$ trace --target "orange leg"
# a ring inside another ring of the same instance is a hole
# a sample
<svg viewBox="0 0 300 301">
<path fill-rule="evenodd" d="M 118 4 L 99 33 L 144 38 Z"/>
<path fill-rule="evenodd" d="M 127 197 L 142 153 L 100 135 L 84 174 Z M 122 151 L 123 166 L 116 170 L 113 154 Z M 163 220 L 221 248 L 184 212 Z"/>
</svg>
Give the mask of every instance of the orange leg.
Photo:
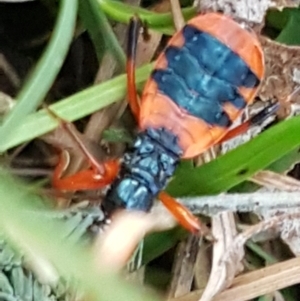
<svg viewBox="0 0 300 301">
<path fill-rule="evenodd" d="M 199 234 L 200 232 L 203 236 L 204 235 L 208 234 L 209 232 L 208 228 L 184 206 L 178 202 L 172 197 L 165 192 L 164 191 L 159 193 L 158 198 L 171 213 L 180 224 L 186 229 L 194 234 Z"/>
<path fill-rule="evenodd" d="M 74 191 L 78 190 L 97 189 L 104 187 L 109 184 L 114 180 L 117 175 L 119 171 L 119 161 L 114 159 L 104 162 L 100 162 L 93 156 L 71 125 L 71 124 L 63 120 L 58 116 L 54 112 L 48 108 L 46 108 L 51 115 L 59 121 L 61 126 L 71 137 L 76 143 L 76 144 L 86 158 L 90 165 L 88 169 L 80 171 L 77 173 L 66 177 L 62 177 L 62 175 L 67 166 L 69 162 L 69 157 L 66 151 L 61 153 L 59 162 L 54 171 L 52 182 L 54 188 L 61 190 L 67 190 Z"/>
<path fill-rule="evenodd" d="M 254 126 L 262 124 L 266 119 L 274 114 L 279 108 L 279 104 L 277 101 L 276 103 L 272 103 L 270 104 L 261 111 L 255 115 L 245 122 L 229 131 L 218 143 L 220 143 L 224 142 L 244 133 L 252 126 Z"/>
<path fill-rule="evenodd" d="M 53 187 L 59 190 L 66 190 L 70 191 L 85 190 L 97 189 L 102 188 L 110 184 L 114 180 L 118 173 L 119 169 L 119 162 L 116 160 L 110 160 L 105 162 L 101 165 L 101 169 L 104 169 L 104 174 L 100 173 L 98 167 L 91 165 L 91 167 L 85 170 L 80 171 L 77 173 L 66 177 L 62 177 L 63 172 L 66 168 L 67 164 L 70 159 L 66 160 L 66 152 L 62 152 L 60 158 L 59 162 L 54 171 L 52 182 Z"/>
<path fill-rule="evenodd" d="M 150 38 L 146 29 L 146 28 L 139 17 L 135 15 L 130 19 L 129 28 L 128 40 L 127 49 L 127 62 L 126 66 L 127 76 L 127 81 L 128 101 L 132 112 L 134 116 L 137 121 L 139 120 L 139 101 L 135 81 L 135 65 L 137 45 L 140 29 L 143 28 L 144 39 Z"/>
</svg>

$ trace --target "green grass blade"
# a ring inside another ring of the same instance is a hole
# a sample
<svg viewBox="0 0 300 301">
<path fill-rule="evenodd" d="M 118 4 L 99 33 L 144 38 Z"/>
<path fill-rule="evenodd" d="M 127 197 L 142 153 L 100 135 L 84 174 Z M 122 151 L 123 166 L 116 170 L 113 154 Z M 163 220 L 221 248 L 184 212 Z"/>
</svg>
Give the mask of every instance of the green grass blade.
<svg viewBox="0 0 300 301">
<path fill-rule="evenodd" d="M 72 39 L 74 30 L 77 12 L 77 0 L 61 0 L 61 4 L 57 20 L 53 34 L 48 46 L 17 98 L 17 103 L 13 110 L 6 116 L 0 128 L 0 139 L 2 142 L 10 140 L 10 136 L 23 120 L 24 117 L 35 110 L 42 101 L 52 84 L 62 65 Z"/>
<path fill-rule="evenodd" d="M 79 0 L 79 14 L 94 43 L 98 58 L 99 62 L 100 62 L 105 49 L 111 52 L 114 56 L 123 70 L 125 70 L 126 60 L 126 56 L 119 43 L 106 17 L 102 11 L 99 7 L 97 0 Z"/>
<path fill-rule="evenodd" d="M 175 31 L 173 24 L 173 17 L 172 13 L 155 13 L 137 6 L 133 6 L 123 3 L 119 1 L 109 0 L 97 0 L 102 10 L 112 19 L 119 22 L 128 23 L 130 19 L 134 14 L 138 14 L 141 19 L 151 28 L 159 31 L 166 34 L 173 34 Z M 196 9 L 193 7 L 189 7 L 181 10 L 186 21 L 187 20 L 196 15 Z"/>
<path fill-rule="evenodd" d="M 296 117 L 285 121 L 271 128 L 249 142 L 209 163 L 197 168 L 191 168 L 186 165 L 182 168 L 178 168 L 173 179 L 169 185 L 167 191 L 175 196 L 193 196 L 215 194 L 226 191 L 232 187 L 246 180 L 258 171 L 265 168 L 300 145 L 300 137 L 299 133 L 300 125 L 300 117 Z"/>
<path fill-rule="evenodd" d="M 277 173 L 285 173 L 288 171 L 292 170 L 295 164 L 300 162 L 300 157 L 299 148 L 297 147 L 279 159 L 269 165 L 268 165 L 266 169 Z M 246 181 L 241 183 L 229 190 L 232 193 L 238 193 L 251 192 L 255 191 L 261 187 L 260 185 L 254 183 L 249 181 Z"/>
<path fill-rule="evenodd" d="M 283 11 L 275 10 L 269 10 L 266 16 L 266 22 L 267 26 L 274 28 L 281 31 L 286 25 L 287 21 L 288 23 L 289 15 L 289 10 L 285 9 L 281 10 Z"/>
<path fill-rule="evenodd" d="M 121 75 L 99 85 L 92 87 L 58 102 L 49 107 L 61 117 L 72 122 L 88 115 L 106 106 L 123 98 L 126 93 L 126 75 Z M 27 116 L 16 130 L 11 133 L 5 140 L 0 140 L 0 152 L 3 152 L 15 146 L 38 137 L 54 129 L 58 126 L 58 122 L 44 110 L 41 110 L 33 114 Z M 138 87 L 148 78 L 153 65 L 149 64 L 143 67 L 138 69 L 136 75 Z"/>
<path fill-rule="evenodd" d="M 300 43 L 299 29 L 300 23 L 300 11 L 299 7 L 297 8 L 291 8 L 285 7 L 282 11 L 278 10 L 271 10 L 267 13 L 266 20 L 267 27 L 275 29 L 280 32 L 275 40 L 280 43 L 288 45 L 299 45 Z"/>
<path fill-rule="evenodd" d="M 282 43 L 289 45 L 300 45 L 300 37 L 299 33 L 300 23 L 300 11 L 299 9 L 296 9 L 292 10 L 288 10 L 290 11 L 289 18 L 285 26 L 279 35 L 276 39 L 277 42 Z"/>
</svg>

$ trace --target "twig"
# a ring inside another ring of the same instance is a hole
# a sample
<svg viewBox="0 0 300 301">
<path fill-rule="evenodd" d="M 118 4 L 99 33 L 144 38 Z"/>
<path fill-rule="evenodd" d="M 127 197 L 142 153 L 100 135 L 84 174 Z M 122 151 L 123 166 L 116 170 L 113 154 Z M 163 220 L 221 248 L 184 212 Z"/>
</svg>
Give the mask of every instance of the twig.
<svg viewBox="0 0 300 301">
<path fill-rule="evenodd" d="M 186 294 L 190 292 L 192 286 L 194 275 L 194 270 L 195 264 L 197 257 L 197 255 L 199 248 L 200 237 L 190 234 L 185 240 L 180 243 L 177 249 L 176 256 L 173 266 L 172 279 L 171 278 L 170 288 L 168 292 L 168 298 L 179 297 Z"/>
<path fill-rule="evenodd" d="M 189 197 L 178 199 L 195 214 L 201 213 L 207 215 L 213 215 L 219 212 L 223 211 L 246 212 L 260 212 L 267 209 L 280 209 L 295 208 L 300 206 L 299 192 L 274 192 L 260 192 L 240 194 L 223 194 L 216 196 L 194 197 L 189 198 Z"/>
<path fill-rule="evenodd" d="M 238 300 L 240 301 L 249 300 L 261 295 L 299 283 L 300 269 L 300 258 L 296 258 L 289 260 L 251 272 L 245 274 L 237 277 L 234 281 L 232 287 L 224 291 L 213 299 L 213 301 L 229 301 Z M 194 292 L 179 298 L 168 300 L 171 301 L 198 301 L 202 291 L 194 291 Z"/>
<path fill-rule="evenodd" d="M 175 28 L 177 32 L 178 31 L 182 29 L 184 27 L 185 23 L 181 10 L 180 4 L 178 0 L 172 0 L 170 1 L 171 5 L 171 8 L 173 16 Z"/>
<path fill-rule="evenodd" d="M 234 278 L 237 273 L 243 270 L 243 265 L 242 267 L 241 261 L 244 256 L 244 250 L 243 245 L 236 249 L 235 257 L 235 261 L 231 260 L 230 264 L 226 264 L 222 259 L 227 249 L 231 247 L 232 244 L 237 233 L 234 217 L 231 212 L 223 212 L 216 215 L 212 218 L 212 234 L 216 241 L 213 246 L 213 258 L 212 267 L 208 283 L 201 297 L 200 301 L 208 301 L 212 299 L 215 295 L 231 284 Z"/>
</svg>

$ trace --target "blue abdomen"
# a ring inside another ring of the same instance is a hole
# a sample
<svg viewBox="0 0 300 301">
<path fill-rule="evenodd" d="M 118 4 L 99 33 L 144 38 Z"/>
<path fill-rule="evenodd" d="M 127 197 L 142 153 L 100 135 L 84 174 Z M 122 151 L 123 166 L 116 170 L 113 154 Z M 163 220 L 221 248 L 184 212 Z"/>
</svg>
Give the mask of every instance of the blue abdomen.
<svg viewBox="0 0 300 301">
<path fill-rule="evenodd" d="M 258 86 L 260 81 L 241 57 L 220 41 L 211 35 L 201 31 L 191 25 L 187 25 L 183 28 L 182 33 L 185 42 L 182 47 L 168 46 L 165 50 L 165 57 L 167 64 L 166 69 L 155 69 L 152 73 L 152 78 L 157 84 L 159 92 L 166 95 L 179 106 L 187 111 L 192 115 L 201 119 L 213 126 L 229 127 L 232 121 L 223 108 L 224 103 L 229 103 L 239 110 L 245 108 L 247 102 L 239 92 L 239 87 L 253 88 Z"/>
<path fill-rule="evenodd" d="M 130 210 L 134 210 L 149 211 L 158 192 L 164 189 L 167 184 L 168 179 L 172 176 L 179 161 L 180 156 L 182 152 L 178 145 L 176 136 L 164 129 L 149 129 L 139 134 L 133 148 L 132 152 L 128 153 L 124 156 L 124 161 L 122 165 L 120 174 L 118 178 L 113 184 L 106 197 L 103 204 L 104 209 L 108 214 L 117 208 L 124 208 Z"/>
</svg>

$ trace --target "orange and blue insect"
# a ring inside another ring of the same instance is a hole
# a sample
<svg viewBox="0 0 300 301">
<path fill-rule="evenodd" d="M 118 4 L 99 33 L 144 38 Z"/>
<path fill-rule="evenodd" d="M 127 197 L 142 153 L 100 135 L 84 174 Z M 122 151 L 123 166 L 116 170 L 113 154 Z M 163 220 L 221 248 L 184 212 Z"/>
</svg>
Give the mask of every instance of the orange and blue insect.
<svg viewBox="0 0 300 301">
<path fill-rule="evenodd" d="M 202 153 L 212 146 L 216 144 L 227 134 L 232 123 L 253 100 L 256 95 L 264 74 L 264 58 L 262 49 L 256 36 L 242 27 L 230 18 L 216 13 L 211 13 L 204 15 L 200 15 L 189 21 L 183 29 L 172 37 L 166 48 L 157 59 L 154 69 L 144 88 L 138 113 L 138 122 L 140 130 L 132 151 L 125 155 L 118 178 L 113 183 L 103 204 L 106 211 L 111 212 L 115 209 L 120 207 L 130 210 L 149 211 L 155 198 L 166 186 L 168 181 L 172 176 L 181 158 L 192 158 Z"/>
<path fill-rule="evenodd" d="M 262 49 L 256 36 L 225 15 L 211 13 L 195 17 L 179 32 L 175 34 L 157 60 L 153 71 L 145 86 L 140 103 L 138 102 L 135 84 L 135 74 L 134 61 L 137 37 L 141 23 L 138 18 L 133 18 L 130 24 L 127 69 L 127 80 L 129 104 L 139 126 L 140 130 L 132 150 L 125 155 L 119 172 L 119 161 L 113 159 L 103 163 L 98 161 L 71 130 L 70 133 L 90 163 L 90 167 L 66 178 L 60 178 L 65 165 L 62 159 L 54 171 L 53 186 L 62 190 L 98 189 L 112 183 L 103 203 L 104 210 L 109 216 L 117 209 L 149 211 L 153 205 L 153 201 L 157 196 L 180 223 L 193 233 L 205 230 L 199 221 L 182 205 L 166 193 L 162 191 L 173 174 L 181 158 L 185 159 L 192 158 L 202 153 L 215 144 L 241 133 L 253 124 L 258 124 L 274 113 L 279 106 L 275 103 L 268 106 L 257 115 L 233 130 L 228 130 L 233 122 L 254 99 L 264 75 L 264 58 Z"/>
</svg>

